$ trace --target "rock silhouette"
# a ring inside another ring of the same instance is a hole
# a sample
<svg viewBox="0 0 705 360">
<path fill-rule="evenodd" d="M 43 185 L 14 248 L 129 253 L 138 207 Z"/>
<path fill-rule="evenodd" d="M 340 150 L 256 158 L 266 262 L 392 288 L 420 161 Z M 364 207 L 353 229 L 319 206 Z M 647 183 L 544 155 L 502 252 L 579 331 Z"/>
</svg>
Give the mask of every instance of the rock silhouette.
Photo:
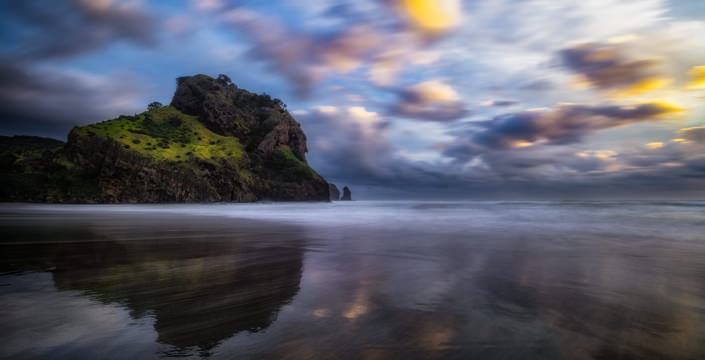
<svg viewBox="0 0 705 360">
<path fill-rule="evenodd" d="M 330 200 L 332 201 L 336 201 L 340 200 L 340 192 L 336 186 L 335 184 L 329 183 L 329 190 Z"/>
<path fill-rule="evenodd" d="M 343 189 L 343 194 L 340 200 L 343 200 L 348 201 L 352 200 L 352 197 L 350 189 L 346 186 Z"/>
</svg>

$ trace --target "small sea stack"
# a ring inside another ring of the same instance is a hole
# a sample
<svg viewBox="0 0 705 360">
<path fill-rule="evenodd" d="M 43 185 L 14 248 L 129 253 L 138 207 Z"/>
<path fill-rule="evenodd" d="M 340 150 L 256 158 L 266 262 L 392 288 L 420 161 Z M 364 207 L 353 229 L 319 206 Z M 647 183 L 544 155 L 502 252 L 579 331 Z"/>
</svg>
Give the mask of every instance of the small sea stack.
<svg viewBox="0 0 705 360">
<path fill-rule="evenodd" d="M 346 186 L 344 186 L 343 190 L 343 194 L 341 199 L 339 200 L 346 201 L 351 201 L 352 199 L 351 193 L 350 189 Z"/>
</svg>

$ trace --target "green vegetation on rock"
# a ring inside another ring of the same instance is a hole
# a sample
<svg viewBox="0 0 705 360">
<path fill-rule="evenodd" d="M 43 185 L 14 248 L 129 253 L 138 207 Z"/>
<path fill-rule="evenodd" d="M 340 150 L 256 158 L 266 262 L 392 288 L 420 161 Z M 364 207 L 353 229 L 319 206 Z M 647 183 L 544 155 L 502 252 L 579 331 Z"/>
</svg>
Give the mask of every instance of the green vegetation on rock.
<svg viewBox="0 0 705 360">
<path fill-rule="evenodd" d="M 153 101 L 146 112 L 130 116 L 123 116 L 91 125 L 76 127 L 69 134 L 67 143 L 56 140 L 33 137 L 0 137 L 0 201 L 133 203 L 144 202 L 190 202 L 280 200 L 303 200 L 329 201 L 328 183 L 306 163 L 306 137 L 297 121 L 290 115 L 281 101 L 264 94 L 255 94 L 239 88 L 225 76 L 215 79 L 205 75 L 178 78 L 176 91 L 169 107 Z"/>
<path fill-rule="evenodd" d="M 267 165 L 278 173 L 282 177 L 284 181 L 312 180 L 317 175 L 313 169 L 295 156 L 291 150 L 286 146 L 282 146 L 280 145 L 273 153 Z"/>
<path fill-rule="evenodd" d="M 124 145 L 125 148 L 138 153 L 146 157 L 161 161 L 181 162 L 196 158 L 207 161 L 213 161 L 224 160 L 235 165 L 244 153 L 243 147 L 237 138 L 218 135 L 208 129 L 194 116 L 186 115 L 170 106 L 154 109 L 135 116 L 121 116 L 115 119 L 87 126 L 75 128 L 76 134 L 83 136 L 99 136 L 113 139 Z"/>
</svg>

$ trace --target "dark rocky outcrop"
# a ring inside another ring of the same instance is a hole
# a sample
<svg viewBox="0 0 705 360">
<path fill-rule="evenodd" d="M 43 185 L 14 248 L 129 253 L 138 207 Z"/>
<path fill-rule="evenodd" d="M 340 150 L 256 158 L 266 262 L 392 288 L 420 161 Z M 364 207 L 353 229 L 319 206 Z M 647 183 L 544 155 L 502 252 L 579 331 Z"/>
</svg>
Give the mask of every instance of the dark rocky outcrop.
<svg viewBox="0 0 705 360">
<path fill-rule="evenodd" d="M 222 201 L 247 202 L 261 200 L 292 201 L 329 201 L 329 185 L 306 162 L 306 137 L 299 124 L 288 112 L 280 100 L 248 92 L 221 78 L 215 79 L 205 75 L 180 78 L 170 107 L 152 107 L 149 111 L 133 116 L 124 116 L 97 124 L 74 128 L 65 144 L 56 140 L 30 137 L 0 138 L 0 201 L 129 203 L 150 202 L 205 202 Z"/>
<path fill-rule="evenodd" d="M 344 186 L 343 190 L 343 194 L 340 200 L 348 201 L 352 200 L 351 192 L 349 188 L 346 186 Z"/>
<path fill-rule="evenodd" d="M 329 197 L 331 201 L 336 201 L 340 200 L 340 192 L 336 186 L 335 184 L 329 183 Z"/>
<path fill-rule="evenodd" d="M 306 137 L 299 124 L 284 108 L 284 104 L 278 99 L 272 99 L 269 95 L 251 93 L 223 80 L 217 80 L 205 75 L 177 78 L 178 86 L 171 103 L 173 107 L 186 114 L 199 116 L 200 121 L 211 130 L 220 135 L 236 137 L 251 150 L 255 149 L 260 155 L 269 156 L 279 145 L 286 145 L 298 159 L 305 161 L 306 145 Z"/>
<path fill-rule="evenodd" d="M 34 136 L 23 136 L 14 136 L 10 137 L 6 136 L 0 136 L 0 154 L 8 154 L 20 151 L 43 150 L 63 146 L 64 142 L 59 140 Z"/>
</svg>

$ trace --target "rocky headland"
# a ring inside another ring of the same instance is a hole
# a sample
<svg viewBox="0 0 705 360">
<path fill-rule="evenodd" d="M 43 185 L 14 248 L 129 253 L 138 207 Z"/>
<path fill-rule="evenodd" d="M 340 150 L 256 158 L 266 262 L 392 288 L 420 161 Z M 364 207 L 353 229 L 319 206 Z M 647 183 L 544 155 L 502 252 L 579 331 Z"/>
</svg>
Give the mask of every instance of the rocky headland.
<svg viewBox="0 0 705 360">
<path fill-rule="evenodd" d="M 0 201 L 90 203 L 224 202 L 249 202 L 261 200 L 286 201 L 330 201 L 329 185 L 306 161 L 306 135 L 281 101 L 264 94 L 256 94 L 239 88 L 224 75 L 214 78 L 204 75 L 177 78 L 177 88 L 169 107 L 153 102 L 145 112 L 72 129 L 67 142 L 30 136 L 0 137 Z"/>
</svg>

